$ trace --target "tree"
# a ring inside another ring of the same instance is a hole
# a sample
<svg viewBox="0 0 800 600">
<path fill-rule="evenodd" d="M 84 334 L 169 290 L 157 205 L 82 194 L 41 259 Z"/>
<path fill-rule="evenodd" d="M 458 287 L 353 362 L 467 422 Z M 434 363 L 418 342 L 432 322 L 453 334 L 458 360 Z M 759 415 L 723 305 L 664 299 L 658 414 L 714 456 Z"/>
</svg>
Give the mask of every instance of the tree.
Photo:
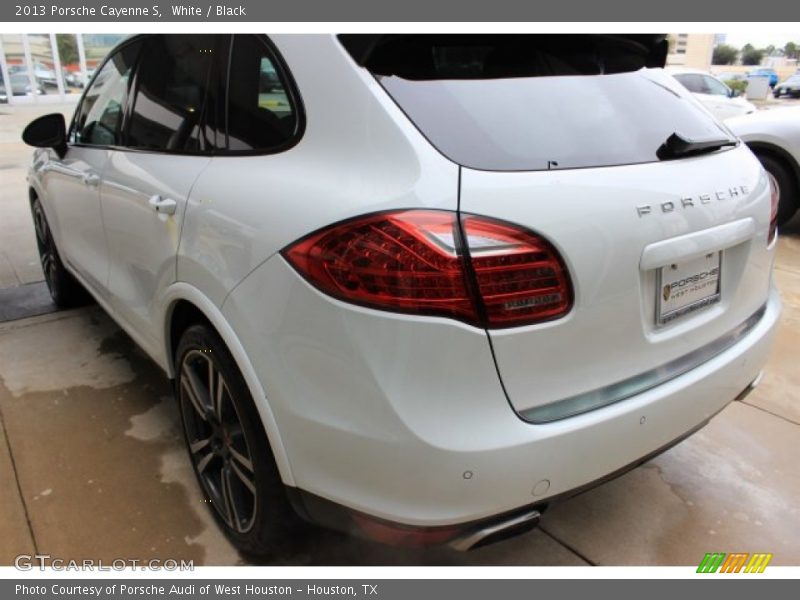
<svg viewBox="0 0 800 600">
<path fill-rule="evenodd" d="M 741 59 L 743 65 L 759 65 L 764 57 L 765 51 L 762 49 L 758 49 L 750 44 L 745 44 L 741 50 Z"/>
<path fill-rule="evenodd" d="M 735 47 L 727 44 L 719 44 L 714 48 L 712 58 L 712 64 L 717 65 L 727 65 L 734 64 L 739 53 Z"/>
<path fill-rule="evenodd" d="M 79 59 L 76 36 L 73 34 L 57 34 L 56 37 L 58 52 L 62 66 L 78 63 Z"/>
<path fill-rule="evenodd" d="M 795 59 L 800 58 L 800 47 L 794 42 L 790 41 L 785 44 L 784 49 L 784 54 L 787 58 L 791 58 Z"/>
</svg>

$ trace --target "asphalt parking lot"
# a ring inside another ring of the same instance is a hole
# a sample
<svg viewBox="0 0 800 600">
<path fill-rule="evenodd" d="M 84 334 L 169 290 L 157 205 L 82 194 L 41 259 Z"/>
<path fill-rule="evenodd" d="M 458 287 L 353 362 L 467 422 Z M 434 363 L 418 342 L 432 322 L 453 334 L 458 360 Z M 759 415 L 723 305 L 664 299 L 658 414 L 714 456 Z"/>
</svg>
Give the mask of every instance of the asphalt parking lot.
<svg viewBox="0 0 800 600">
<path fill-rule="evenodd" d="M 246 564 L 216 528 L 196 484 L 181 440 L 178 413 L 167 378 L 96 305 L 55 313 L 42 280 L 27 203 L 25 167 L 31 153 L 19 140 L 20 127 L 37 115 L 54 110 L 72 111 L 68 104 L 50 107 L 0 108 L 0 459 L 0 565 L 10 565 L 16 555 L 42 553 L 66 559 L 192 559 L 196 565 Z M 772 552 L 774 565 L 800 565 L 800 470 L 797 463 L 800 434 L 800 216 L 781 231 L 775 275 L 785 303 L 781 326 L 762 384 L 745 401 L 732 403 L 701 432 L 623 477 L 553 507 L 542 518 L 540 529 L 508 541 L 463 554 L 444 549 L 421 551 L 390 548 L 313 529 L 274 563 L 285 565 L 696 565 L 706 552 Z"/>
</svg>

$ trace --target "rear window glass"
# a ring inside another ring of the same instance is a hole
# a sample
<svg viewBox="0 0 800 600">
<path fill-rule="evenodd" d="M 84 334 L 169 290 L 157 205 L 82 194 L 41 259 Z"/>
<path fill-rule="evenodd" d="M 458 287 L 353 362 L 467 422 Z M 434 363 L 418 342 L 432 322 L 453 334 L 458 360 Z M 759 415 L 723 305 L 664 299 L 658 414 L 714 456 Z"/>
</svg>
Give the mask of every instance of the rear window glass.
<svg viewBox="0 0 800 600">
<path fill-rule="evenodd" d="M 656 150 L 675 132 L 688 139 L 730 137 L 675 81 L 658 69 L 648 69 L 647 51 L 593 38 L 569 35 L 567 42 L 558 36 L 442 36 L 412 37 L 408 40 L 398 39 L 361 61 L 428 140 L 450 159 L 467 167 L 485 170 L 547 170 L 619 165 L 658 161 Z"/>
</svg>

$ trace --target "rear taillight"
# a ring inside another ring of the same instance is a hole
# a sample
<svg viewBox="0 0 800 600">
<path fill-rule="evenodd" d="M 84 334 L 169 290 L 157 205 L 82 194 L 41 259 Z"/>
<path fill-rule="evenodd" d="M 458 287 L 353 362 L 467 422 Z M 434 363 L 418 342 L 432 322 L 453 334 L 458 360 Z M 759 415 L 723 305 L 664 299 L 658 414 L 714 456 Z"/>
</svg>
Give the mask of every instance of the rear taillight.
<svg viewBox="0 0 800 600">
<path fill-rule="evenodd" d="M 412 314 L 453 318 L 481 327 L 498 328 L 524 325 L 557 318 L 567 313 L 573 304 L 569 277 L 556 250 L 539 236 L 515 225 L 472 215 L 464 216 L 461 225 L 451 211 L 408 211 L 371 214 L 341 223 L 311 234 L 283 250 L 282 254 L 296 270 L 318 289 L 340 300 L 378 309 Z"/>
<path fill-rule="evenodd" d="M 464 216 L 461 222 L 468 245 L 471 265 L 485 313 L 487 327 L 509 327 L 553 319 L 568 313 L 572 304 L 571 286 L 567 272 L 556 250 L 545 240 L 533 233 L 510 224 L 475 216 Z"/>
<path fill-rule="evenodd" d="M 773 175 L 768 172 L 767 174 L 770 186 L 771 198 L 771 204 L 770 225 L 768 237 L 768 246 L 776 238 L 777 234 L 778 218 L 778 214 L 780 198 L 780 191 L 777 183 Z"/>
</svg>

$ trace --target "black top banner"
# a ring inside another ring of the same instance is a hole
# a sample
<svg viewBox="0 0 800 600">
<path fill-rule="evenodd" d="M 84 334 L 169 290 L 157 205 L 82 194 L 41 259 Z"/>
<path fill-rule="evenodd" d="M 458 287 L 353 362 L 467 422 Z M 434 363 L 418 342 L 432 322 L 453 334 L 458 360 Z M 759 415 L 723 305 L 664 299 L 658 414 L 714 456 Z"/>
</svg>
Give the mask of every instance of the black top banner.
<svg viewBox="0 0 800 600">
<path fill-rule="evenodd" d="M 185 0 L 58 0 L 23 2 L 11 0 L 0 5 L 0 16 L 3 22 L 17 23 L 54 22 L 466 22 L 647 22 L 652 21 L 685 22 L 777 22 L 790 26 L 791 22 L 800 20 L 800 3 L 783 0 L 760 0 L 756 3 L 743 0 L 677 0 L 660 1 L 624 0 L 561 0 L 554 2 L 539 0 L 247 0 Z"/>
</svg>

